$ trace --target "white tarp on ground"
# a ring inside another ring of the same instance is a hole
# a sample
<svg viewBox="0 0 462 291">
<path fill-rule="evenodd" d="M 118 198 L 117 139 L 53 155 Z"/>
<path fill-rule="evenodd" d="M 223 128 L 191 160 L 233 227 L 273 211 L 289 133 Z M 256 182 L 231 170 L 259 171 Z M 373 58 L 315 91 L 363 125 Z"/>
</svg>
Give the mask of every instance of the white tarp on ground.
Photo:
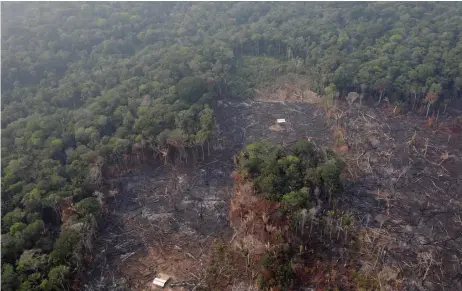
<svg viewBox="0 0 462 291">
<path fill-rule="evenodd" d="M 170 278 L 170 277 L 163 274 L 159 274 L 158 277 L 155 278 L 153 282 L 154 285 L 158 286 L 163 288 L 167 282 Z"/>
</svg>

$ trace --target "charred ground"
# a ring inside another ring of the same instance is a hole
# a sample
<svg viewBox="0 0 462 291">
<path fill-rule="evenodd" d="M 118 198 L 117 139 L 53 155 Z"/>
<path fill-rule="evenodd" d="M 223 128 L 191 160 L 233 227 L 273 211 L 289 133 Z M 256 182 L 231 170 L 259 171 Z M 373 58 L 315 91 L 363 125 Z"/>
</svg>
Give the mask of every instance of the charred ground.
<svg viewBox="0 0 462 291">
<path fill-rule="evenodd" d="M 149 287 L 156 273 L 166 273 L 174 279 L 171 287 L 190 289 L 206 285 L 206 270 L 210 263 L 211 248 L 214 242 L 232 240 L 233 233 L 228 220 L 229 200 L 234 190 L 231 175 L 233 168 L 233 157 L 247 144 L 265 139 L 280 145 L 289 145 L 301 138 L 310 138 L 317 146 L 338 149 L 347 163 L 347 169 L 344 174 L 345 191 L 337 207 L 353 214 L 357 223 L 360 272 L 373 278 L 377 290 L 458 290 L 462 288 L 460 263 L 462 242 L 461 199 L 462 140 L 457 130 L 456 116 L 447 114 L 433 121 L 414 113 L 404 114 L 391 107 L 385 106 L 377 107 L 339 104 L 326 112 L 321 106 L 310 104 L 317 97 L 309 95 L 310 102 L 299 102 L 307 94 L 290 91 L 288 99 L 280 95 L 246 102 L 220 101 L 215 104 L 216 126 L 214 137 L 207 147 L 189 152 L 188 161 L 172 161 L 166 165 L 159 162 L 145 162 L 133 167 L 131 174 L 109 180 L 120 193 L 110 200 L 97 243 L 87 286 L 88 290 L 129 289 L 142 290 Z M 231 279 L 225 285 L 246 288 L 252 283 Z M 284 118 L 288 123 L 282 128 L 274 126 L 277 118 Z M 317 278 L 320 287 L 329 278 Z M 327 269 L 336 267 L 334 262 L 329 262 Z M 307 277 L 305 283 L 314 281 Z"/>
<path fill-rule="evenodd" d="M 318 144 L 325 144 L 329 139 L 330 134 L 323 116 L 323 110 L 309 104 L 219 101 L 215 106 L 216 118 L 216 132 L 209 146 L 204 146 L 204 158 L 201 148 L 189 153 L 188 161 L 172 161 L 166 165 L 161 162 L 146 162 L 142 165 L 132 166 L 130 174 L 107 180 L 119 193 L 108 201 L 108 212 L 103 221 L 92 264 L 94 266 L 87 275 L 91 278 L 86 288 L 93 290 L 105 290 L 117 288 L 141 289 L 149 287 L 155 274 L 159 272 L 166 273 L 185 286 L 196 286 L 201 284 L 214 239 L 231 238 L 232 232 L 228 224 L 228 202 L 233 192 L 231 174 L 234 168 L 233 158 L 246 144 L 261 140 L 266 140 L 283 145 L 292 143 L 302 137 L 309 137 Z M 285 118 L 287 123 L 282 130 L 271 129 L 277 118 Z"/>
<path fill-rule="evenodd" d="M 461 198 L 462 140 L 458 130 L 457 111 L 439 117 L 438 121 L 433 117 L 427 118 L 415 113 L 397 113 L 394 107 L 385 105 L 380 107 L 362 106 L 339 106 L 337 113 L 339 126 L 344 134 L 344 138 L 349 147 L 350 152 L 345 155 L 349 169 L 349 183 L 342 204 L 356 213 L 363 228 L 365 252 L 373 252 L 376 259 L 372 265 L 366 262 L 362 266 L 380 273 L 380 268 L 376 269 L 379 264 L 391 266 L 395 271 L 384 276 L 395 276 L 404 282 L 405 289 L 438 290 L 458 290 L 462 288 L 461 276 L 462 214 Z"/>
</svg>

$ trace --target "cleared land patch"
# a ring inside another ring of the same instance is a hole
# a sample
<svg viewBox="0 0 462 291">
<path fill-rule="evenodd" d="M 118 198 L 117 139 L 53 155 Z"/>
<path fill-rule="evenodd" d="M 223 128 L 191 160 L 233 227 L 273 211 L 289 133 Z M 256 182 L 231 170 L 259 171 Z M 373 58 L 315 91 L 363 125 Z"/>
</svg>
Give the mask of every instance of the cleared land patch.
<svg viewBox="0 0 462 291">
<path fill-rule="evenodd" d="M 220 289 L 239 290 L 251 287 L 255 278 L 248 271 L 246 259 L 236 255 L 229 248 L 241 244 L 253 245 L 257 249 L 262 247 L 250 235 L 243 240 L 233 240 L 234 234 L 229 225 L 229 202 L 235 190 L 232 183 L 233 158 L 246 144 L 266 140 L 284 146 L 290 145 L 300 138 L 307 138 L 320 147 L 334 148 L 348 162 L 343 176 L 345 191 L 337 206 L 354 217 L 358 241 L 358 253 L 352 254 L 343 253 L 343 247 L 330 252 L 312 244 L 312 248 L 328 255 L 312 261 L 311 267 L 296 270 L 303 282 L 313 282 L 312 286 L 326 286 L 326 280 L 343 283 L 346 288 L 360 285 L 381 290 L 393 290 L 415 288 L 422 290 L 462 290 L 461 281 L 462 212 L 461 199 L 462 139 L 457 130 L 457 120 L 449 115 L 441 116 L 430 124 L 426 118 L 410 113 L 406 115 L 387 107 L 375 108 L 337 102 L 337 107 L 326 112 L 320 105 L 321 97 L 303 91 L 303 87 L 289 84 L 279 86 L 274 95 L 270 96 L 261 90 L 255 101 L 239 102 L 222 100 L 215 103 L 216 125 L 214 137 L 208 146 L 189 155 L 188 160 L 167 165 L 157 163 L 139 165 L 130 176 L 114 179 L 120 192 L 108 205 L 109 212 L 102 226 L 101 237 L 98 241 L 94 267 L 88 275 L 92 278 L 88 285 L 92 290 L 105 290 L 123 286 L 138 290 L 148 288 L 156 273 L 168 273 L 172 278 L 172 288 L 191 288 L 212 285 Z M 222 281 L 211 281 L 207 274 L 211 266 L 220 269 Z M 343 235 L 341 225 L 322 233 L 331 237 Z M 349 255 L 360 262 L 360 275 L 354 272 L 356 261 L 348 260 Z M 226 262 L 224 270 L 214 263 L 217 256 Z M 276 119 L 286 119 L 286 124 L 277 124 Z M 218 242 L 224 243 L 224 247 L 216 248 Z M 339 268 L 339 257 L 345 263 Z"/>
</svg>

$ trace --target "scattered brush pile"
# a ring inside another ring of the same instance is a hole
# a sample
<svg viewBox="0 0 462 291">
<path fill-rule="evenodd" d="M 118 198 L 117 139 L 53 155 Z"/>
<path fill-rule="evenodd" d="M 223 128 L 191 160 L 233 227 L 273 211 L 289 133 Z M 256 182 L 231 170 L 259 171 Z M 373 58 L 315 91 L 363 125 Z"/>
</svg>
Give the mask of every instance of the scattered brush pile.
<svg viewBox="0 0 462 291">
<path fill-rule="evenodd" d="M 214 258 L 216 252 L 212 256 L 213 270 L 231 270 L 233 280 L 228 276 L 222 277 L 226 284 L 219 285 L 222 290 L 233 285 L 232 290 L 246 282 L 246 287 L 256 283 L 260 290 L 294 290 L 300 287 L 323 288 L 340 288 L 344 290 L 374 289 L 375 280 L 358 275 L 358 266 L 352 253 L 356 246 L 356 229 L 352 215 L 334 209 L 337 198 L 342 192 L 340 177 L 344 164 L 331 150 L 323 151 L 307 140 L 300 140 L 289 148 L 281 148 L 270 143 L 262 142 L 248 145 L 236 156 L 235 161 L 237 170 L 233 173 L 235 184 L 235 194 L 231 201 L 229 217 L 234 233 L 229 246 L 220 245 L 220 257 L 226 251 L 228 260 Z M 219 267 L 220 261 L 228 265 Z"/>
</svg>

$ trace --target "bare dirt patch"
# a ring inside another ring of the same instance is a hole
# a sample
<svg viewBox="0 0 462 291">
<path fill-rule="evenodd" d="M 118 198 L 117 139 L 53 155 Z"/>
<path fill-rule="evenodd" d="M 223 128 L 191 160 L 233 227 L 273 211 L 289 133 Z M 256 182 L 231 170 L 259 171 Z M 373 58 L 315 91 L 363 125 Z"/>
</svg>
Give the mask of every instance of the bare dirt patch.
<svg viewBox="0 0 462 291">
<path fill-rule="evenodd" d="M 288 75 L 286 76 L 280 77 L 275 80 L 272 85 L 265 88 L 260 88 L 256 89 L 256 94 L 255 101 L 277 103 L 282 102 L 301 103 L 318 104 L 322 102 L 321 96 L 310 90 L 310 84 L 309 80 L 306 76 L 292 75 Z"/>
</svg>

